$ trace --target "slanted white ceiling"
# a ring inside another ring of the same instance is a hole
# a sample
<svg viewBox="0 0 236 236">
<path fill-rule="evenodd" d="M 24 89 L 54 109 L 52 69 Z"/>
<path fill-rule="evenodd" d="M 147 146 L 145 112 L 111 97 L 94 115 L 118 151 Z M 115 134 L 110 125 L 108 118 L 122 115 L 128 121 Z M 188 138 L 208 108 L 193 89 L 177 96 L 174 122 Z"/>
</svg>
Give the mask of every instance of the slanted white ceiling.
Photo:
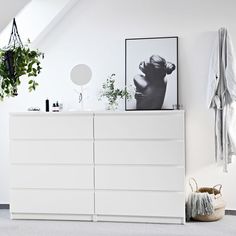
<svg viewBox="0 0 236 236">
<path fill-rule="evenodd" d="M 16 2 L 21 1 L 23 7 L 23 1 L 24 1 L 26 6 L 21 9 L 18 13 L 16 17 L 17 24 L 20 36 L 23 43 L 27 42 L 27 39 L 30 39 L 32 45 L 35 45 L 47 35 L 74 5 L 77 4 L 78 0 L 7 0 L 7 1 L 11 2 L 16 1 Z M 5 27 L 0 30 L 0 47 L 4 47 L 7 44 L 11 30 L 12 25 L 10 21 L 14 16 L 7 22 L 11 24 L 6 23 Z M 2 10 L 1 7 L 1 3 L 5 1 L 5 0 L 0 0 L 0 14 Z M 1 14 L 0 16 L 0 22 L 1 20 Z"/>
<path fill-rule="evenodd" d="M 0 0 L 0 33 L 8 24 L 17 14 L 30 0 Z"/>
</svg>

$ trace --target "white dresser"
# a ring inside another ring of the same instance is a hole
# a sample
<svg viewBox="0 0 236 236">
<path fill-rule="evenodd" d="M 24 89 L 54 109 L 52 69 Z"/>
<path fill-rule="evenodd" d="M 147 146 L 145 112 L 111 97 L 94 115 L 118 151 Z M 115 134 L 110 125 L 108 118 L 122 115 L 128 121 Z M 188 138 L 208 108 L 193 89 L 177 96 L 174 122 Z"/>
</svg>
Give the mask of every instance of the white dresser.
<svg viewBox="0 0 236 236">
<path fill-rule="evenodd" d="M 185 219 L 185 174 L 184 111 L 133 111 L 131 112 L 91 112 L 69 113 L 12 113 L 10 117 L 10 145 L 11 167 L 11 194 L 10 211 L 13 219 L 57 219 L 80 220 L 108 221 L 147 222 L 184 223 Z"/>
</svg>

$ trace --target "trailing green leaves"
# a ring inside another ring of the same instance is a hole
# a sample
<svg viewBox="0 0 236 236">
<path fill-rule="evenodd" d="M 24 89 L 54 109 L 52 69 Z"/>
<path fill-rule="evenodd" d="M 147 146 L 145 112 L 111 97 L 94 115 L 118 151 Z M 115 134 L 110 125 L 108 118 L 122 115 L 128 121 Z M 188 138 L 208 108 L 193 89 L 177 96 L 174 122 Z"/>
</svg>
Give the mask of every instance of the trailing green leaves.
<svg viewBox="0 0 236 236">
<path fill-rule="evenodd" d="M 2 100 L 6 97 L 12 97 L 17 96 L 17 89 L 21 82 L 20 80 L 21 76 L 25 75 L 31 79 L 28 81 L 29 87 L 30 92 L 36 89 L 39 84 L 34 79 L 41 71 L 41 64 L 40 59 L 44 57 L 44 54 L 37 50 L 31 50 L 27 44 L 23 46 L 19 46 L 11 47 L 0 49 L 0 99 Z"/>
</svg>

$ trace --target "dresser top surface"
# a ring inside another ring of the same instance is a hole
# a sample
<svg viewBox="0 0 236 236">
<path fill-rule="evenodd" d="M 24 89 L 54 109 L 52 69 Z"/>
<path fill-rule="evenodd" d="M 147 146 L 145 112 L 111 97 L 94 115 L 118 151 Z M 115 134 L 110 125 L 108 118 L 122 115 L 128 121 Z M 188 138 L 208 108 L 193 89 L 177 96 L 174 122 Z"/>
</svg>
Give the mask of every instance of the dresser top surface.
<svg viewBox="0 0 236 236">
<path fill-rule="evenodd" d="M 16 112 L 9 112 L 10 116 L 68 116 L 87 115 L 165 115 L 169 114 L 170 115 L 179 114 L 183 114 L 184 112 L 184 110 L 162 110 L 134 111 L 103 111 L 99 110 L 101 111 L 74 111 L 54 112 L 45 112 L 39 111 L 41 112 L 36 111 Z"/>
</svg>

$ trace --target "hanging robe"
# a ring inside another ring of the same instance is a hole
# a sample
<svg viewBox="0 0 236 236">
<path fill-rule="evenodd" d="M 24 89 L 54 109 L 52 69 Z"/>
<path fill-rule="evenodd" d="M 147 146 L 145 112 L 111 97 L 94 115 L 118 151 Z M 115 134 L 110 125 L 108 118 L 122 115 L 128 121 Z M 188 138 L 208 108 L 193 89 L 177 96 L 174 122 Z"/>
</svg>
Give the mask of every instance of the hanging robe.
<svg viewBox="0 0 236 236">
<path fill-rule="evenodd" d="M 231 157 L 235 154 L 236 144 L 236 140 L 235 131 L 236 133 L 235 118 L 236 108 L 234 103 L 236 100 L 236 63 L 232 43 L 229 35 L 226 28 L 220 28 L 213 49 L 210 61 L 209 75 L 208 82 L 207 104 L 208 108 L 213 108 L 215 112 L 215 158 L 217 163 L 223 164 L 223 168 L 226 173 L 227 171 L 227 166 L 231 161 Z"/>
</svg>

